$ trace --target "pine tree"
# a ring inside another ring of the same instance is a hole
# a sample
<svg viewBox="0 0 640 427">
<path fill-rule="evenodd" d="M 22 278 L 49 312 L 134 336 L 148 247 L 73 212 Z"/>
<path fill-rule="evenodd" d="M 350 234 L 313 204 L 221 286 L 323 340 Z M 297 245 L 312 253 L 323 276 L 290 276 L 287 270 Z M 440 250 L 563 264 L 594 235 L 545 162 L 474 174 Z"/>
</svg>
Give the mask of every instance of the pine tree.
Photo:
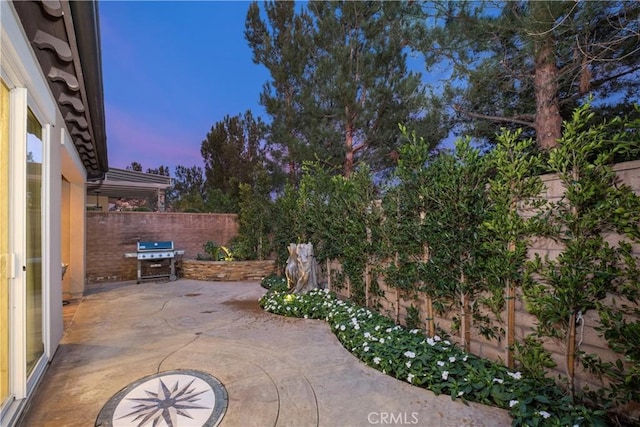
<svg viewBox="0 0 640 427">
<path fill-rule="evenodd" d="M 298 13 L 294 3 L 266 3 L 267 21 L 262 21 L 257 4 L 253 3 L 248 12 L 246 36 L 254 53 L 254 61 L 267 67 L 271 73 L 271 81 L 265 85 L 261 101 L 273 119 L 271 142 L 282 146 L 291 170 L 297 171 L 304 160 L 317 159 L 331 169 L 339 169 L 347 177 L 360 161 L 366 161 L 378 172 L 393 164 L 400 136 L 397 124 L 402 123 L 413 129 L 431 120 L 432 144 L 436 144 L 449 133 L 446 126 L 440 126 L 439 110 L 432 116 L 427 108 L 428 103 L 419 74 L 408 71 L 406 63 L 409 10 L 417 6 L 402 2 L 319 2 L 310 3 Z"/>
<path fill-rule="evenodd" d="M 239 189 L 240 184 L 254 185 L 256 168 L 263 167 L 263 154 L 260 144 L 264 137 L 266 127 L 260 118 L 255 119 L 249 110 L 245 114 L 232 117 L 228 116 L 214 125 L 201 145 L 201 152 L 204 162 L 205 184 L 208 202 L 213 202 L 222 195 L 227 201 L 221 205 L 208 203 L 217 212 L 221 208 L 234 212 L 238 209 Z"/>
<path fill-rule="evenodd" d="M 295 2 L 265 2 L 265 11 L 268 22 L 261 21 L 259 5 L 254 1 L 247 12 L 245 36 L 253 53 L 253 61 L 266 67 L 271 74 L 271 80 L 264 84 L 260 98 L 260 102 L 265 108 L 267 114 L 271 116 L 270 133 L 267 143 L 270 157 L 288 173 L 290 183 L 297 183 L 302 163 L 306 160 L 311 160 L 313 156 L 308 146 L 301 117 L 304 112 L 301 103 L 302 91 L 310 63 L 311 47 L 311 24 L 309 16 L 303 12 L 295 14 Z"/>
<path fill-rule="evenodd" d="M 529 136 L 535 137 L 539 147 L 548 148 L 555 146 L 561 135 L 562 119 L 569 119 L 574 108 L 583 103 L 590 94 L 600 101 L 604 115 L 616 115 L 632 111 L 631 104 L 640 96 L 640 28 L 639 23 L 640 3 L 627 1 L 512 1 L 482 2 L 453 1 L 425 3 L 424 34 L 413 41 L 425 55 L 427 70 L 431 72 L 449 66 L 444 93 L 450 106 L 457 111 L 466 127 L 464 131 L 485 139 L 495 134 L 502 125 L 514 129 L 525 125 Z"/>
</svg>

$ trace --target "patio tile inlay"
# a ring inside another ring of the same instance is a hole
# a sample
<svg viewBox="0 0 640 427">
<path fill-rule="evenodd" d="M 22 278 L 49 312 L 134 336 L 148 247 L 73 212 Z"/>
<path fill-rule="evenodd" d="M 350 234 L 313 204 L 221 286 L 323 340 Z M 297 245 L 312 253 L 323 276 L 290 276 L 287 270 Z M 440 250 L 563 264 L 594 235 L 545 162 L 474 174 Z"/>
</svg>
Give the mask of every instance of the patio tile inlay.
<svg viewBox="0 0 640 427">
<path fill-rule="evenodd" d="M 140 427 L 148 425 L 174 427 L 184 426 L 211 427 L 217 426 L 225 414 L 228 400 L 225 388 L 217 379 L 203 372 L 191 370 L 176 370 L 163 372 L 148 376 L 136 381 L 120 391 L 109 400 L 100 413 L 96 421 L 96 427 L 124 427 L 135 426 Z"/>
</svg>

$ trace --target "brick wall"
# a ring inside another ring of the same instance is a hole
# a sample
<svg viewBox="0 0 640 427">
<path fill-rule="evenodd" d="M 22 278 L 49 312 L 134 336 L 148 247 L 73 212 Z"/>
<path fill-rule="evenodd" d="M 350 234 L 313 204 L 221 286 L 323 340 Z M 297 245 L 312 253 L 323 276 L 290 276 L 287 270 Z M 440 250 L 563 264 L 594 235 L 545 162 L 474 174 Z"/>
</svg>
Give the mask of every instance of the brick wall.
<svg viewBox="0 0 640 427">
<path fill-rule="evenodd" d="M 154 212 L 96 212 L 88 211 L 86 217 L 87 242 L 86 269 L 86 283 L 107 282 L 130 280 L 136 280 L 136 258 L 124 258 L 126 252 L 136 252 L 137 241 L 174 241 L 174 248 L 185 250 L 184 259 L 195 258 L 198 253 L 204 253 L 203 244 L 210 240 L 219 245 L 228 245 L 231 239 L 237 235 L 238 227 L 235 214 L 210 214 Z"/>
</svg>

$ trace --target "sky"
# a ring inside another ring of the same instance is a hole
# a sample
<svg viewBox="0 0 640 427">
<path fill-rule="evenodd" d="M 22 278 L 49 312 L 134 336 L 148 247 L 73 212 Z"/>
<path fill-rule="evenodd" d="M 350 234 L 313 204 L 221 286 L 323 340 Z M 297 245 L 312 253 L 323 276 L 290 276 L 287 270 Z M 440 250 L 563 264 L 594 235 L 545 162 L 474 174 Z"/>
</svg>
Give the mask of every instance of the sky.
<svg viewBox="0 0 640 427">
<path fill-rule="evenodd" d="M 244 22 L 250 2 L 240 1 L 101 1 L 99 5 L 105 113 L 109 167 L 124 168 L 135 161 L 141 164 L 143 169 L 169 166 L 172 177 L 178 164 L 187 167 L 203 165 L 200 146 L 213 125 L 228 115 L 235 116 L 250 109 L 255 115 L 264 117 L 264 108 L 258 104 L 263 84 L 269 79 L 269 73 L 263 66 L 253 63 L 251 51 L 244 37 Z"/>
</svg>

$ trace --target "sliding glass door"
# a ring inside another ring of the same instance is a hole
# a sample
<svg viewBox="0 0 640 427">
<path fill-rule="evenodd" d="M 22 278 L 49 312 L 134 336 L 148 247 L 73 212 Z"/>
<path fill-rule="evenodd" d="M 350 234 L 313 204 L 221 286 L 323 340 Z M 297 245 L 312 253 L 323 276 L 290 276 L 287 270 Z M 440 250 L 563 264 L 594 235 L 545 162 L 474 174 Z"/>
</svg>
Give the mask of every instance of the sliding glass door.
<svg viewBox="0 0 640 427">
<path fill-rule="evenodd" d="M 42 187 L 43 147 L 42 126 L 29 109 L 27 119 L 27 142 L 26 165 L 27 182 L 26 207 L 26 297 L 26 361 L 27 375 L 29 376 L 40 358 L 44 354 L 43 331 L 43 282 L 42 233 L 43 224 Z"/>
<path fill-rule="evenodd" d="M 0 80 L 0 408 L 5 406 L 10 396 L 9 357 L 9 282 L 11 258 L 9 251 L 9 152 L 9 88 Z"/>
</svg>

